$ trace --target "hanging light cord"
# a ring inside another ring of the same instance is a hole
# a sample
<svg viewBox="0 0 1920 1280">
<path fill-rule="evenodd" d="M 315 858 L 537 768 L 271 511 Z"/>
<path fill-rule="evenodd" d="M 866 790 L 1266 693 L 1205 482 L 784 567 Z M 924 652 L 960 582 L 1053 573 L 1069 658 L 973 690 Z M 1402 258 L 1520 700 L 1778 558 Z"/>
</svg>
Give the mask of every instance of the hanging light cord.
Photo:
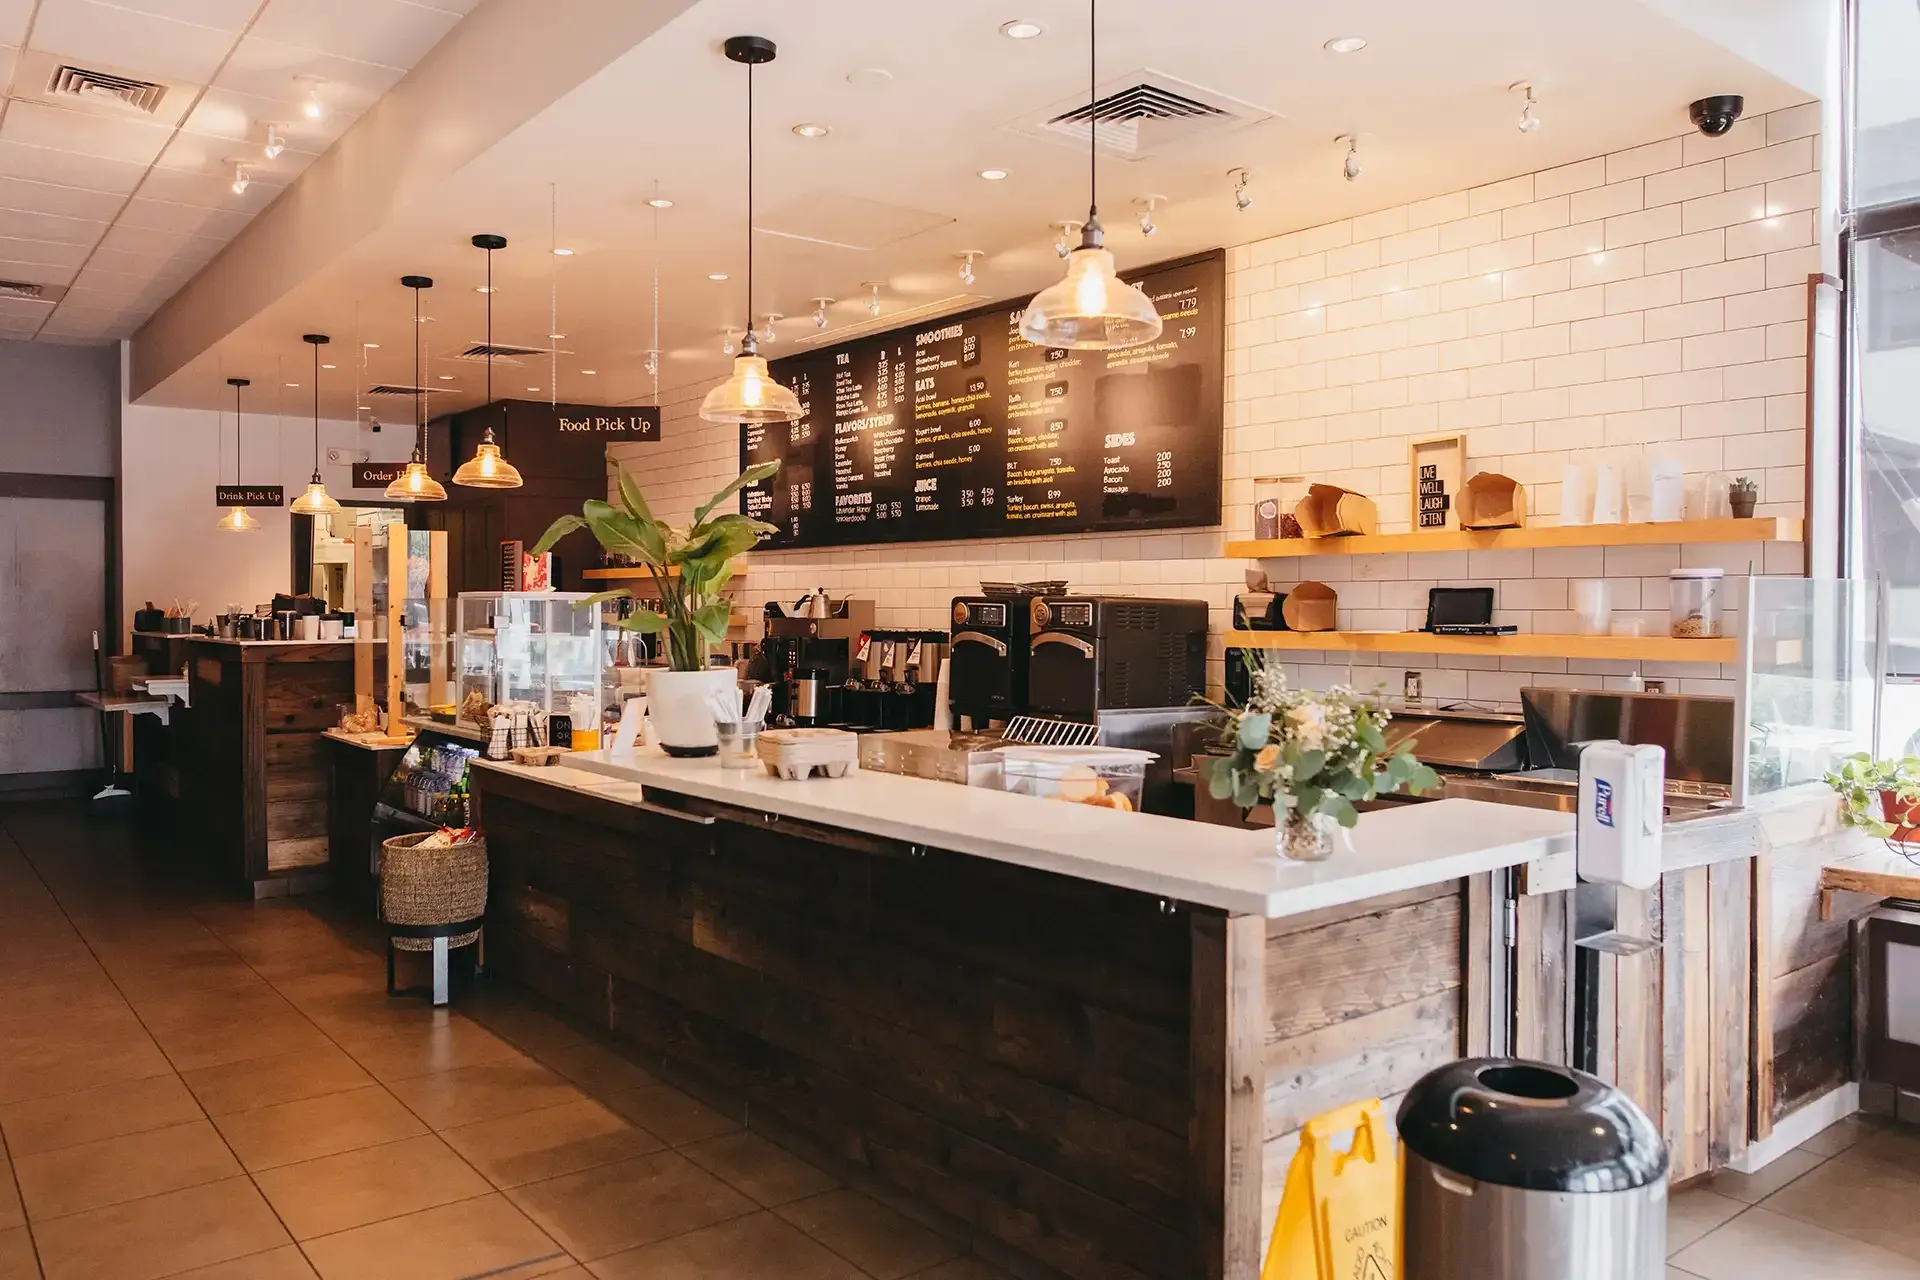
<svg viewBox="0 0 1920 1280">
<path fill-rule="evenodd" d="M 313 409 L 314 421 L 313 428 L 314 450 L 314 474 L 317 480 L 320 474 L 319 465 L 318 431 L 319 415 L 319 384 L 320 346 L 316 342 L 313 346 Z"/>
<path fill-rule="evenodd" d="M 558 336 L 557 305 L 557 277 L 559 254 L 550 252 L 550 381 L 549 385 L 550 405 L 557 404 L 557 386 Z M 550 250 L 557 249 L 557 183 L 550 183 Z"/>
<path fill-rule="evenodd" d="M 1089 53 L 1089 109 L 1088 118 L 1089 140 L 1089 184 L 1090 204 L 1089 225 L 1097 225 L 1097 34 L 1097 0 L 1089 0 L 1090 26 Z"/>
<path fill-rule="evenodd" d="M 242 484 L 241 439 L 241 388 L 236 385 L 234 389 L 236 408 L 236 488 Z"/>
<path fill-rule="evenodd" d="M 747 64 L 747 263 L 745 336 L 743 340 L 743 349 L 749 356 L 757 353 L 757 343 L 753 328 L 754 240 L 753 218 L 755 189 L 754 180 L 754 64 L 750 60 Z"/>
<path fill-rule="evenodd" d="M 652 366 L 653 396 L 657 408 L 660 404 L 659 383 L 659 368 L 661 355 L 659 337 L 659 237 L 660 209 L 658 204 L 659 192 L 659 181 L 655 179 L 655 198 L 652 204 L 652 282 L 653 302 L 651 362 Z"/>
<path fill-rule="evenodd" d="M 492 365 L 494 356 L 492 319 L 493 289 L 491 268 L 492 250 L 489 246 L 486 250 L 486 339 L 487 348 L 485 368 L 485 402 L 489 407 L 492 403 L 491 382 Z"/>
<path fill-rule="evenodd" d="M 414 373 L 416 408 L 416 433 L 415 460 L 425 463 L 425 389 L 422 383 L 422 351 L 423 337 L 421 315 L 421 295 L 419 287 L 415 286 L 415 322 Z"/>
</svg>

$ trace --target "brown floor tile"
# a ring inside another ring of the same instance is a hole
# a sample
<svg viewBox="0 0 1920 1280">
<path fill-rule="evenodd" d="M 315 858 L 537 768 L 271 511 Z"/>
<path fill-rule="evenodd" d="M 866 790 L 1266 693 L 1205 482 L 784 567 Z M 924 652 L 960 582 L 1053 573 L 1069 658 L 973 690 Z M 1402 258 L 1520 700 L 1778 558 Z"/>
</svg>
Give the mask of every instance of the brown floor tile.
<svg viewBox="0 0 1920 1280">
<path fill-rule="evenodd" d="M 1672 1257 L 1674 1265 L 1704 1280 L 1804 1280 L 1915 1280 L 1920 1270 L 1910 1258 L 1758 1208 L 1748 1210 Z"/>
<path fill-rule="evenodd" d="M 520 1187 L 505 1193 L 578 1259 L 591 1260 L 754 1211 L 752 1202 L 674 1152 L 662 1151 Z"/>
<path fill-rule="evenodd" d="M 289 1238 L 249 1178 L 240 1177 L 57 1219 L 36 1226 L 35 1234 L 47 1280 L 151 1280 L 193 1268 L 261 1252 L 289 1243 Z"/>
<path fill-rule="evenodd" d="M 589 1042 L 574 1046 L 558 1046 L 535 1054 L 539 1061 L 591 1093 L 601 1095 L 659 1083 L 651 1073 L 616 1051 L 603 1045 Z"/>
<path fill-rule="evenodd" d="M 202 1117 L 201 1108 L 177 1076 L 167 1074 L 24 1102 L 0 1106 L 0 1132 L 4 1132 L 8 1148 L 15 1157 L 187 1122 Z"/>
<path fill-rule="evenodd" d="M 305 1240 L 489 1193 L 493 1188 L 438 1137 L 423 1136 L 263 1171 L 255 1175 L 257 1183 L 296 1240 Z"/>
<path fill-rule="evenodd" d="M 497 1186 L 505 1188 L 554 1177 L 656 1151 L 663 1147 L 661 1141 L 597 1102 L 587 1100 L 446 1130 L 440 1135 Z"/>
<path fill-rule="evenodd" d="M 1801 1144 L 1798 1150 L 1821 1156 L 1829 1157 L 1839 1155 L 1866 1138 L 1891 1126 L 1893 1122 L 1880 1117 L 1864 1114 L 1857 1114 L 1842 1119 Z"/>
<path fill-rule="evenodd" d="M 1859 1163 L 1835 1159 L 1819 1166 L 1766 1199 L 1761 1206 L 1770 1211 L 1920 1260 L 1920 1217 L 1912 1212 L 1916 1189 L 1920 1190 L 1913 1168 L 1898 1171 L 1882 1163 Z"/>
<path fill-rule="evenodd" d="M 252 1021 L 239 1020 L 222 1025 L 155 1032 L 161 1047 L 178 1072 L 185 1072 L 297 1052 L 315 1052 L 331 1045 L 319 1028 L 295 1011 L 283 1015 Z"/>
<path fill-rule="evenodd" d="M 426 1132 L 426 1126 L 383 1088 L 368 1087 L 216 1117 L 214 1122 L 247 1169 L 256 1171 L 412 1137 Z"/>
<path fill-rule="evenodd" d="M 84 1049 L 44 1058 L 0 1060 L 0 1104 L 35 1099 L 111 1084 L 169 1074 L 173 1068 L 165 1055 L 148 1040 L 109 1049 Z"/>
<path fill-rule="evenodd" d="M 773 1207 L 837 1188 L 838 1180 L 763 1138 L 746 1130 L 691 1144 L 681 1149 L 686 1157 L 766 1207 Z"/>
<path fill-rule="evenodd" d="M 584 1100 L 585 1095 L 556 1074 L 523 1056 L 394 1081 L 389 1086 L 397 1097 L 435 1129 L 446 1129 Z"/>
<path fill-rule="evenodd" d="M 1899 1171 L 1920 1170 L 1920 1129 L 1902 1125 L 1882 1129 L 1864 1136 L 1835 1158 L 1852 1163 L 1881 1165 Z"/>
<path fill-rule="evenodd" d="M 573 1259 L 502 1195 L 493 1194 L 377 1223 L 307 1242 L 304 1249 L 323 1280 L 461 1280 L 484 1275 L 490 1280 L 510 1280 L 565 1271 L 574 1265 Z"/>
<path fill-rule="evenodd" d="M 5 1155 L 4 1148 L 0 1148 L 0 1230 L 7 1230 L 25 1225 L 27 1219 L 20 1196 L 12 1165 Z"/>
<path fill-rule="evenodd" d="M 167 1280 L 316 1280 L 316 1274 L 297 1246 L 288 1245 L 275 1249 L 178 1273 Z"/>
<path fill-rule="evenodd" d="M 372 1084 L 374 1080 L 340 1049 L 329 1044 L 319 1048 L 311 1048 L 187 1072 L 181 1077 L 209 1115 L 220 1115 L 335 1093 Z"/>
<path fill-rule="evenodd" d="M 806 1236 L 795 1227 L 767 1212 L 761 1212 L 592 1261 L 588 1269 L 602 1280 L 769 1280 L 866 1280 L 859 1269 Z"/>
<path fill-rule="evenodd" d="M 955 1259 L 922 1272 L 915 1273 L 909 1280 L 1011 1280 L 1009 1273 L 975 1258 L 968 1257 Z"/>
<path fill-rule="evenodd" d="M 1754 1174 L 1723 1171 L 1712 1176 L 1705 1186 L 1714 1193 L 1749 1204 L 1757 1204 L 1803 1175 L 1817 1168 L 1825 1158 L 1802 1150 L 1787 1151 Z"/>
<path fill-rule="evenodd" d="M 299 1017 L 299 1012 L 263 980 L 254 977 L 249 985 L 236 989 L 178 989 L 134 1000 L 133 1005 L 143 1025 L 159 1039 L 166 1033 L 217 1030 L 237 1024 L 263 1023 Z"/>
<path fill-rule="evenodd" d="M 243 1172 L 232 1153 L 208 1120 L 200 1119 L 188 1123 L 25 1156 L 16 1162 L 21 1191 L 30 1215 L 35 1222 L 237 1176 Z"/>
<path fill-rule="evenodd" d="M 0 1230 L 0 1280 L 42 1280 L 32 1240 L 27 1229 L 23 1226 Z"/>
<path fill-rule="evenodd" d="M 457 1016 L 442 1023 L 394 1030 L 351 1043 L 350 1055 L 375 1078 L 388 1082 L 480 1064 L 524 1059 L 524 1055 L 507 1042 L 473 1021 Z"/>
<path fill-rule="evenodd" d="M 398 1031 L 415 1031 L 452 1021 L 460 1016 L 448 1007 L 436 1008 L 417 998 L 387 996 L 383 986 L 353 994 L 336 996 L 309 1002 L 302 1006 L 302 1011 L 343 1047 L 349 1049 Z"/>
<path fill-rule="evenodd" d="M 1669 1257 L 1723 1224 L 1747 1207 L 1744 1203 L 1705 1189 L 1692 1189 L 1671 1195 L 1668 1212 L 1667 1248 Z"/>
<path fill-rule="evenodd" d="M 896 1280 L 958 1256 L 961 1250 L 951 1242 L 860 1193 L 845 1189 L 827 1192 L 783 1207 L 775 1212 L 835 1252 L 848 1259 L 879 1280 Z"/>
<path fill-rule="evenodd" d="M 741 1125 L 669 1085 L 653 1085 L 637 1089 L 620 1091 L 606 1096 L 605 1102 L 626 1117 L 673 1146 L 700 1141 L 739 1129 Z"/>
</svg>

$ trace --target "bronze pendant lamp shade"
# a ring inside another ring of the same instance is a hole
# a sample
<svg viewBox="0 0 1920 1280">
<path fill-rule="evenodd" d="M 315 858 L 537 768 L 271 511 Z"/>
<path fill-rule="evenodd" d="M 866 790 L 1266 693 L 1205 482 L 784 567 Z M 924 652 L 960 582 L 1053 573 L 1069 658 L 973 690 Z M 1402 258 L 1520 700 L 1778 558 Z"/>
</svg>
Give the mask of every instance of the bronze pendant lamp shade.
<svg viewBox="0 0 1920 1280">
<path fill-rule="evenodd" d="M 780 423 L 798 420 L 804 414 L 795 392 L 772 378 L 766 360 L 760 356 L 753 323 L 753 207 L 754 172 L 753 155 L 753 69 L 773 61 L 778 51 L 773 41 L 758 36 L 737 36 L 728 39 L 723 48 L 728 59 L 747 67 L 747 317 L 744 340 L 730 377 L 707 394 L 699 412 L 703 420 L 719 423 Z"/>
<path fill-rule="evenodd" d="M 320 470 L 318 433 L 319 423 L 319 396 L 320 348 L 330 342 L 328 335 L 308 334 L 303 336 L 303 340 L 313 346 L 313 395 L 314 469 L 307 491 L 292 503 L 290 509 L 293 513 L 311 516 L 336 513 L 341 510 L 340 504 L 327 493 Z"/>
<path fill-rule="evenodd" d="M 459 466 L 452 478 L 454 484 L 468 487 L 500 489 L 521 487 L 524 483 L 519 471 L 503 457 L 491 426 L 488 426 L 473 458 Z M 493 356 L 493 331 L 492 324 L 493 294 L 491 260 L 494 250 L 506 247 L 507 240 L 500 235 L 482 234 L 472 237 L 472 243 L 486 251 L 486 347 L 485 404 L 490 414 L 493 403 L 491 380 Z"/>
<path fill-rule="evenodd" d="M 429 474 L 426 462 L 427 439 L 426 392 L 422 380 L 422 342 L 421 291 L 434 285 L 431 278 L 418 275 L 402 276 L 401 284 L 414 291 L 414 390 L 416 402 L 416 440 L 412 455 L 402 474 L 389 484 L 384 495 L 390 499 L 416 501 L 446 501 L 448 496 L 444 487 Z"/>
<path fill-rule="evenodd" d="M 254 531 L 260 527 L 259 522 L 242 506 L 236 505 L 229 509 L 220 519 L 216 527 L 222 532 L 239 533 Z M 233 377 L 226 380 L 234 388 L 236 412 L 236 486 L 241 485 L 241 449 L 240 445 L 241 423 L 241 389 L 250 385 L 250 379 Z"/>
</svg>

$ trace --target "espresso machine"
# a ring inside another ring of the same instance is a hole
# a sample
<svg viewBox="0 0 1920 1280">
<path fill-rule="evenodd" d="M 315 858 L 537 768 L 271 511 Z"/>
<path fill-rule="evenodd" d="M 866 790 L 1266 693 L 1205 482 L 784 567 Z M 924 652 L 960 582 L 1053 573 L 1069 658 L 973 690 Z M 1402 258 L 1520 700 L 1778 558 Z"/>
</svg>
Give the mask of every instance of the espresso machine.
<svg viewBox="0 0 1920 1280">
<path fill-rule="evenodd" d="M 874 603 L 852 598 L 829 602 L 823 595 L 811 598 L 805 616 L 792 616 L 780 604 L 770 602 L 766 607 L 763 638 L 751 674 L 774 688 L 770 714 L 778 724 L 808 727 L 842 723 L 842 706 L 849 676 L 862 669 L 855 655 L 862 638 L 874 630 Z"/>
<path fill-rule="evenodd" d="M 952 627 L 949 636 L 949 703 L 957 727 L 962 716 L 974 732 L 984 731 L 992 720 L 1006 721 L 1026 711 L 1031 602 L 1040 597 L 1017 593 L 955 597 L 951 606 Z"/>
</svg>

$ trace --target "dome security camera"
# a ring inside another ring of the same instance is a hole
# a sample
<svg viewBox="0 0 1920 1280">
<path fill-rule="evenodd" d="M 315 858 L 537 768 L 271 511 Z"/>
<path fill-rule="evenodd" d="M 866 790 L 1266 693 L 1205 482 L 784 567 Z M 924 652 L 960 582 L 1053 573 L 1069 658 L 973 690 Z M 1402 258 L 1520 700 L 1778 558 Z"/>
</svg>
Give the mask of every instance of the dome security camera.
<svg viewBox="0 0 1920 1280">
<path fill-rule="evenodd" d="M 1720 137 L 1728 133 L 1740 118 L 1744 109 L 1744 98 L 1740 95 L 1717 95 L 1694 101 L 1689 105 L 1690 120 L 1702 134 L 1711 137 Z"/>
</svg>

